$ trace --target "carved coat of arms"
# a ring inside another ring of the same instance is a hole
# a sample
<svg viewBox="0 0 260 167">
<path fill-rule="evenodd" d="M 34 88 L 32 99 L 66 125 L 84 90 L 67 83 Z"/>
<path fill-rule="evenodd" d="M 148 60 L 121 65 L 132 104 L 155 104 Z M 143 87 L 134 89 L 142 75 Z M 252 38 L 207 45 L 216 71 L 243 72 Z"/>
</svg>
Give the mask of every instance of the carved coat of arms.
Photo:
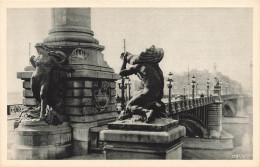
<svg viewBox="0 0 260 167">
<path fill-rule="evenodd" d="M 105 109 L 109 103 L 111 94 L 111 90 L 110 83 L 109 83 L 105 81 L 93 81 L 92 90 L 93 88 L 93 98 L 95 106 L 101 112 L 105 110 Z"/>
</svg>

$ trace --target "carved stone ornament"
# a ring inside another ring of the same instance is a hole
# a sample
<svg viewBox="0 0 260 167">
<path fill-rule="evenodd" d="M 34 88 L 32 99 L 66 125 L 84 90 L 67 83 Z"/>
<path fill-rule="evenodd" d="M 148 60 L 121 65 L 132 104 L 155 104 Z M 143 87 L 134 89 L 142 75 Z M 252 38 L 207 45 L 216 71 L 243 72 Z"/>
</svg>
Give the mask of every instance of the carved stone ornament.
<svg viewBox="0 0 260 167">
<path fill-rule="evenodd" d="M 109 83 L 105 81 L 93 81 L 92 89 L 93 93 L 93 98 L 95 106 L 100 112 L 104 111 L 108 104 L 110 100 L 111 94 L 111 88 L 110 83 Z"/>
<path fill-rule="evenodd" d="M 77 48 L 73 50 L 71 56 L 72 59 L 82 60 L 86 60 L 88 56 L 88 55 L 84 49 L 80 48 Z"/>
</svg>

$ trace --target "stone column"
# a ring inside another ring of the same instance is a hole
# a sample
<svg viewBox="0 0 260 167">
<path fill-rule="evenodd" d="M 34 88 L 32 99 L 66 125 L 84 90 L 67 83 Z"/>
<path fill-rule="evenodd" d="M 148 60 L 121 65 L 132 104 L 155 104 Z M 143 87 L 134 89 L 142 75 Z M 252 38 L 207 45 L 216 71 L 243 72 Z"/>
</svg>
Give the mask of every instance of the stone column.
<svg viewBox="0 0 260 167">
<path fill-rule="evenodd" d="M 222 105 L 223 101 L 221 99 L 221 86 L 216 85 L 214 88 L 213 93 L 214 91 L 213 99 L 214 97 L 214 103 L 208 106 L 208 126 L 210 133 L 210 137 L 215 138 L 219 138 L 221 134 L 222 128 Z"/>
<path fill-rule="evenodd" d="M 52 26 L 48 36 L 44 39 L 43 43 L 50 47 L 53 51 L 63 51 L 68 57 L 68 62 L 67 66 L 74 68 L 75 72 L 67 75 L 66 86 L 65 111 L 69 117 L 73 132 L 74 146 L 74 155 L 78 155 L 87 154 L 89 149 L 89 145 L 91 145 L 89 131 L 92 127 L 101 126 L 113 121 L 116 119 L 117 115 L 115 103 L 116 101 L 115 82 L 119 77 L 104 59 L 102 52 L 104 50 L 104 46 L 100 45 L 98 41 L 93 37 L 94 33 L 91 29 L 91 8 L 54 8 L 52 11 Z M 24 80 L 24 105 L 36 105 L 35 100 L 30 89 L 30 78 L 35 68 L 30 67 L 26 67 L 24 72 L 18 72 L 17 77 Z"/>
<path fill-rule="evenodd" d="M 182 159 L 182 145 L 181 138 L 186 134 L 185 127 L 178 125 L 178 120 L 166 119 L 161 119 L 149 124 L 145 123 L 126 121 L 119 121 L 108 124 L 108 129 L 104 130 L 100 132 L 100 140 L 105 142 L 106 144 L 104 148 L 105 152 L 105 158 L 117 160 L 118 159 L 155 159 Z"/>
</svg>

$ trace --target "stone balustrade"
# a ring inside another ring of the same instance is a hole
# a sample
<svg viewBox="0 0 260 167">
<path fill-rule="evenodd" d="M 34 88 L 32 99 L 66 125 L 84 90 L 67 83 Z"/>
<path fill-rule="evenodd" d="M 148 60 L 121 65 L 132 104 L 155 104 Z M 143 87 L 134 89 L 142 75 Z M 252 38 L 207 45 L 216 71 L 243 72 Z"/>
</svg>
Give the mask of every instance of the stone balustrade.
<svg viewBox="0 0 260 167">
<path fill-rule="evenodd" d="M 173 101 L 171 103 L 172 108 L 172 112 L 169 111 L 169 105 L 166 105 L 169 103 L 165 103 L 166 107 L 166 111 L 169 116 L 171 114 L 169 113 L 177 114 L 181 112 L 185 112 L 186 111 L 195 109 L 199 107 L 200 107 L 215 103 L 214 102 L 214 97 L 212 96 L 208 97 L 196 98 L 194 100 L 192 99 L 181 100 Z"/>
<path fill-rule="evenodd" d="M 25 107 L 23 104 L 14 104 L 12 105 L 7 105 L 7 115 L 18 114 L 20 114 Z"/>
</svg>

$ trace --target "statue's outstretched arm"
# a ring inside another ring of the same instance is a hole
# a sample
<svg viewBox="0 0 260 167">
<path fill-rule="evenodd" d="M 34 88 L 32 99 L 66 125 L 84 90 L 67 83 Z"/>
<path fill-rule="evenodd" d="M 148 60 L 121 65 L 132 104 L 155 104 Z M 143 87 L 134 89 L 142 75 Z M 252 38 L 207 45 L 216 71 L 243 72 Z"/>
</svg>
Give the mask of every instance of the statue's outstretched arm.
<svg viewBox="0 0 260 167">
<path fill-rule="evenodd" d="M 141 66 L 140 65 L 136 65 L 131 67 L 128 69 L 126 67 L 127 63 L 128 59 L 127 61 L 127 56 L 132 55 L 131 53 L 127 52 L 126 53 L 122 53 L 121 56 L 123 59 L 123 63 L 121 67 L 121 69 L 119 75 L 124 76 L 126 76 L 134 74 L 139 70 L 137 69 Z"/>
<path fill-rule="evenodd" d="M 30 62 L 35 69 L 36 67 L 36 63 L 35 56 L 34 55 L 30 57 Z"/>
<path fill-rule="evenodd" d="M 129 69 L 124 68 L 122 69 L 121 67 L 121 70 L 119 74 L 119 75 L 123 76 L 127 76 L 137 73 L 138 70 L 140 65 L 136 65 L 134 66 L 129 68 Z"/>
</svg>

